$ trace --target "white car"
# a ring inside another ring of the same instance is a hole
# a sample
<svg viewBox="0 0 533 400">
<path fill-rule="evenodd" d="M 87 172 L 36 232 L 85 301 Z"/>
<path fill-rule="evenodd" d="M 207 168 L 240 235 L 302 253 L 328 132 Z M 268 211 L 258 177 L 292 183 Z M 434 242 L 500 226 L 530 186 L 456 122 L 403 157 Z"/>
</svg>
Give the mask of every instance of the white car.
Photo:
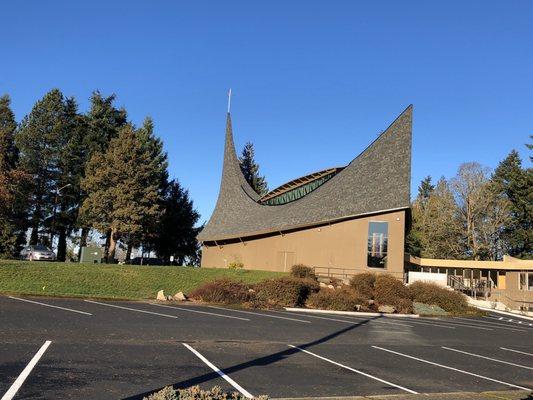
<svg viewBox="0 0 533 400">
<path fill-rule="evenodd" d="M 21 259 L 25 260 L 36 261 L 56 261 L 56 256 L 53 251 L 49 248 L 43 245 L 31 245 L 24 247 L 20 254 Z"/>
</svg>

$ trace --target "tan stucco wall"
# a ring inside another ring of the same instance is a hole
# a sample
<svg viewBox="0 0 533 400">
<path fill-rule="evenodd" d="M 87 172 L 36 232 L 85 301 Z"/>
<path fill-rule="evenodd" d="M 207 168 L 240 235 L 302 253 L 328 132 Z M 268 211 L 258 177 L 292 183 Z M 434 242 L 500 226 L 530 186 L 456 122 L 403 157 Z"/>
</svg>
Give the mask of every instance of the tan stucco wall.
<svg viewBox="0 0 533 400">
<path fill-rule="evenodd" d="M 242 262 L 247 269 L 254 269 L 278 271 L 284 271 L 285 251 L 288 259 L 287 272 L 294 263 L 302 263 L 310 266 L 346 268 L 360 272 L 367 270 L 388 272 L 402 278 L 404 268 L 404 248 L 405 210 L 359 218 L 320 227 L 316 227 L 289 233 L 281 234 L 260 239 L 219 246 L 202 246 L 202 267 L 225 268 L 230 262 Z M 381 221 L 388 222 L 388 256 L 387 269 L 365 267 L 367 263 L 367 247 L 368 225 L 369 221 Z"/>
<path fill-rule="evenodd" d="M 492 290 L 490 300 L 495 300 L 500 301 L 510 308 L 513 309 L 518 309 L 521 307 L 533 307 L 533 291 L 519 290 L 519 281 L 520 271 L 506 271 L 506 284 L 504 290 L 498 289 Z"/>
</svg>

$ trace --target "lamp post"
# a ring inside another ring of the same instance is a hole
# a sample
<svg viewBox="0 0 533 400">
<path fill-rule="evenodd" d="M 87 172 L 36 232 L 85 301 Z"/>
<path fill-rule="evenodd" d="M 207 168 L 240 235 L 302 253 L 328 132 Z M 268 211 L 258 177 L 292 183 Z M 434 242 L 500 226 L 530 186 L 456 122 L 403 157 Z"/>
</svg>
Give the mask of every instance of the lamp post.
<svg viewBox="0 0 533 400">
<path fill-rule="evenodd" d="M 69 183 L 56 190 L 55 195 L 53 210 L 51 225 L 50 230 L 50 248 L 53 248 L 53 237 L 54 233 L 53 229 L 55 225 L 56 209 L 57 207 L 58 197 L 61 191 L 67 187 L 71 186 L 71 184 Z"/>
</svg>

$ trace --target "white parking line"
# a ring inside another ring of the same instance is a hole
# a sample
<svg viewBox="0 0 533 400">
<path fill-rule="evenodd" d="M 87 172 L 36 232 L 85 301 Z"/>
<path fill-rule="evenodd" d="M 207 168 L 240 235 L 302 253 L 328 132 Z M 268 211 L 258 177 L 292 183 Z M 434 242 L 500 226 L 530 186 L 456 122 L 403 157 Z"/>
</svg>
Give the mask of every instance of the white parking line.
<svg viewBox="0 0 533 400">
<path fill-rule="evenodd" d="M 177 310 L 184 311 L 209 315 L 214 316 L 227 318 L 241 320 L 246 321 L 250 321 L 250 319 L 233 316 L 229 316 L 227 315 L 208 312 L 205 311 L 195 310 L 184 308 L 178 307 L 159 304 L 153 303 L 148 303 L 154 306 L 164 307 Z"/>
<path fill-rule="evenodd" d="M 40 305 L 63 310 L 81 314 L 86 315 L 92 316 L 92 314 L 87 312 L 72 309 L 53 305 L 45 303 L 35 301 L 11 296 L 7 296 L 11 299 L 17 300 L 21 301 Z"/>
<path fill-rule="evenodd" d="M 52 342 L 50 341 L 45 341 L 45 342 L 34 356 L 27 365 L 6 393 L 2 396 L 1 400 L 11 400 L 16 394 L 24 382 L 40 359 Z"/>
<path fill-rule="evenodd" d="M 439 319 L 438 322 L 440 324 L 444 324 L 447 326 L 452 326 L 458 328 L 469 328 L 481 330 L 486 330 L 491 331 L 494 329 L 492 328 L 461 322 L 454 321 L 456 322 L 454 322 L 446 320 Z M 424 318 L 423 321 L 428 321 L 430 320 Z"/>
<path fill-rule="evenodd" d="M 513 352 L 525 355 L 532 356 L 533 356 L 533 354 L 531 353 L 529 353 L 521 351 L 508 348 L 500 347 L 500 349 Z"/>
<path fill-rule="evenodd" d="M 305 323 L 311 323 L 310 321 L 297 319 L 293 318 L 279 316 L 267 314 L 241 310 L 231 309 L 215 306 L 207 306 L 210 308 L 223 310 L 233 312 L 238 312 L 248 314 L 255 315 L 263 317 L 274 318 L 288 320 Z"/>
<path fill-rule="evenodd" d="M 506 322 L 510 322 L 513 324 L 515 324 L 514 320 L 510 319 L 507 320 L 502 317 L 489 316 L 485 316 L 484 318 L 497 320 L 508 325 Z M 523 325 L 526 326 L 532 327 L 533 325 L 533 323 L 530 323 L 526 321 L 519 321 L 518 323 Z"/>
<path fill-rule="evenodd" d="M 488 357 L 477 354 L 464 351 L 456 349 L 443 346 L 440 346 L 444 349 L 476 357 L 485 359 L 497 362 L 509 365 L 526 369 L 533 370 L 533 367 L 530 367 L 501 360 Z"/>
<path fill-rule="evenodd" d="M 492 328 L 496 328 L 500 329 L 513 331 L 520 332 L 527 332 L 527 330 L 520 328 L 521 329 L 515 328 L 509 327 L 509 326 L 498 323 L 491 322 L 480 320 L 476 320 L 475 323 L 480 325 L 483 326 L 488 326 Z M 472 320 L 465 318 L 457 317 L 452 318 L 455 320 L 457 319 L 460 320 L 472 321 Z M 470 323 L 474 323 L 475 322 L 470 322 Z"/>
<path fill-rule="evenodd" d="M 371 322 L 388 323 L 396 325 L 398 325 L 397 323 L 384 321 L 379 321 L 372 319 L 362 319 L 361 321 L 357 320 L 349 320 L 333 318 L 316 316 L 314 315 L 305 315 L 306 318 L 312 318 L 326 320 L 334 321 L 338 322 L 342 322 L 350 324 L 359 325 L 364 322 Z M 273 312 L 291 315 L 293 315 L 296 313 L 292 312 L 274 311 Z M 399 324 L 399 325 L 411 327 L 412 325 L 403 324 Z"/>
<path fill-rule="evenodd" d="M 236 382 L 217 367 L 191 346 L 185 343 L 181 343 L 192 352 L 201 360 L 220 376 L 229 383 L 236 389 L 244 396 L 248 398 L 252 398 L 255 397 L 243 388 Z"/>
<path fill-rule="evenodd" d="M 425 363 L 439 367 L 451 370 L 472 376 L 502 384 L 511 387 L 517 388 L 523 390 L 532 390 L 529 388 L 523 387 L 502 381 L 481 375 L 459 369 L 430 361 L 405 354 L 395 351 L 377 346 L 372 346 L 373 348 L 384 351 L 404 357 Z"/>
<path fill-rule="evenodd" d="M 377 377 L 361 371 L 350 367 L 332 360 L 309 351 L 293 345 L 288 344 L 288 346 L 328 362 L 343 368 L 372 379 L 386 384 L 386 385 L 394 387 L 402 390 L 412 394 L 418 394 L 417 392 L 399 385 L 392 383 Z"/>
<path fill-rule="evenodd" d="M 348 319 L 343 319 L 322 317 L 307 315 L 306 313 L 305 317 L 308 318 L 314 317 L 312 318 L 330 319 L 336 321 L 341 321 L 349 323 L 355 323 L 359 321 L 367 321 L 377 323 L 387 324 L 401 326 L 412 327 L 414 326 L 404 323 L 394 322 L 388 321 L 384 321 L 381 319 L 371 319 L 362 317 L 348 316 L 340 316 Z M 297 314 L 297 312 L 281 312 L 283 313 L 292 315 Z M 274 311 L 279 313 L 280 311 Z M 409 321 L 410 324 L 413 321 Z"/>
<path fill-rule="evenodd" d="M 88 300 L 84 300 L 85 302 L 111 307 L 132 311 L 160 316 L 169 318 L 178 319 L 179 317 L 172 315 L 164 314 L 148 311 L 132 308 L 126 307 L 110 304 L 104 303 Z"/>
</svg>

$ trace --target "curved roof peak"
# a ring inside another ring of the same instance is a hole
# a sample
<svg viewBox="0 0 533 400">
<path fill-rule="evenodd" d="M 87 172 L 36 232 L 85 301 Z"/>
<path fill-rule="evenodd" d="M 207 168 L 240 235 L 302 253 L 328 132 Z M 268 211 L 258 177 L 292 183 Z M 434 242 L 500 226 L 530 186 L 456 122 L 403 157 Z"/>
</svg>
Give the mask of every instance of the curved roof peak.
<svg viewBox="0 0 533 400">
<path fill-rule="evenodd" d="M 384 211 L 409 208 L 410 203 L 411 146 L 412 130 L 412 105 L 409 105 L 369 146 L 333 177 L 309 193 L 295 201 L 273 207 L 259 203 L 259 196 L 246 181 L 241 171 L 233 139 L 231 116 L 227 113 L 223 170 L 219 196 L 211 218 L 197 238 L 202 241 L 222 240 L 309 226 Z"/>
</svg>

